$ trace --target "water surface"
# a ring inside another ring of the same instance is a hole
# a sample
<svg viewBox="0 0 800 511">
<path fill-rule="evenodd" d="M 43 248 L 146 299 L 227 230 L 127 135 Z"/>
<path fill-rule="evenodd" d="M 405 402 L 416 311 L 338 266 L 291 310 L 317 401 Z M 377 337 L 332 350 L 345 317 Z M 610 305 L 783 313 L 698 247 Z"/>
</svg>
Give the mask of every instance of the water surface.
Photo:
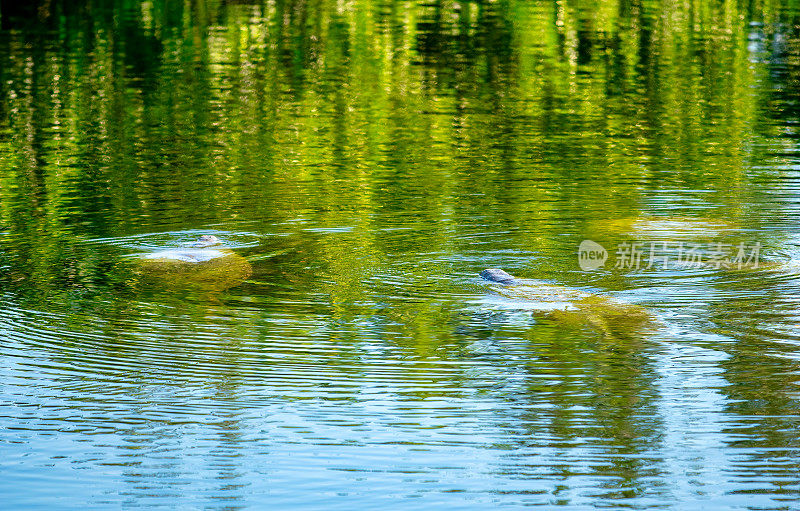
<svg viewBox="0 0 800 511">
<path fill-rule="evenodd" d="M 800 240 L 798 113 L 799 14 L 790 3 L 627 2 L 344 2 L 173 2 L 135 3 L 31 2 L 29 6 L 0 4 L 0 485 L 5 507 L 17 509 L 181 508 L 236 509 L 567 507 L 573 509 L 792 509 L 798 505 Z M 499 297 L 476 275 L 489 266 L 553 285 L 572 286 L 645 307 L 658 321 L 659 329 L 610 335 L 594 324 L 542 314 L 541 303 Z M 201 234 L 215 234 L 252 266 L 252 275 L 231 285 L 195 286 L 143 275 L 135 256 L 191 242 Z M 761 246 L 760 268 L 686 267 L 670 264 L 614 268 L 623 243 L 658 244 L 670 258 L 694 244 L 708 257 L 715 247 Z M 587 273 L 578 266 L 577 245 L 590 238 L 610 252 L 606 267 Z"/>
</svg>

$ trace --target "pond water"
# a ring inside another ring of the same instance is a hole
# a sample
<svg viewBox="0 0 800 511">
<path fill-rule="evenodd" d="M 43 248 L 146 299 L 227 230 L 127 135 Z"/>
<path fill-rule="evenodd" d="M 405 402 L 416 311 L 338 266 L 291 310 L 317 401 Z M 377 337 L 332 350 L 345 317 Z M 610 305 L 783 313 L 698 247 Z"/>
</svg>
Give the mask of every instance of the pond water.
<svg viewBox="0 0 800 511">
<path fill-rule="evenodd" d="M 56 1 L 0 4 L 0 492 L 7 509 L 195 508 L 216 509 L 479 509 L 528 506 L 650 509 L 792 509 L 800 505 L 800 130 L 800 13 L 792 2 L 521 1 L 237 1 L 74 3 Z M 243 262 L 237 274 L 163 272 L 141 265 L 146 254 L 182 248 L 204 234 L 216 235 Z M 485 267 L 599 295 L 598 301 L 564 311 L 541 293 L 511 293 L 478 277 Z M 577 250 L 586 239 L 606 264 L 586 270 Z M 621 316 L 644 310 L 657 326 L 641 330 Z"/>
</svg>

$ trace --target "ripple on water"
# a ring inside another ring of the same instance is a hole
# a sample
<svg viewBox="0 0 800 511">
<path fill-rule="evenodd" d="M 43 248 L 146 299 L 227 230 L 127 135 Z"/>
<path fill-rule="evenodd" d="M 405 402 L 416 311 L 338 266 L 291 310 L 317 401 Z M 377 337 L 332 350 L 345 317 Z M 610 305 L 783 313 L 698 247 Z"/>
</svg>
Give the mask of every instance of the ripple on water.
<svg viewBox="0 0 800 511">
<path fill-rule="evenodd" d="M 475 496 L 478 503 L 499 492 L 533 504 L 549 503 L 553 487 L 569 480 L 561 492 L 577 503 L 612 502 L 620 491 L 632 491 L 642 506 L 692 494 L 682 484 L 703 486 L 702 480 L 723 480 L 729 459 L 728 442 L 751 442 L 740 466 L 766 464 L 755 447 L 758 420 L 740 430 L 744 422 L 731 415 L 730 375 L 736 375 L 733 332 L 714 334 L 702 317 L 737 300 L 760 300 L 757 293 L 737 288 L 739 276 L 711 272 L 650 275 L 633 279 L 644 286 L 619 296 L 652 305 L 670 326 L 638 343 L 612 343 L 589 332 L 536 320 L 521 302 L 495 304 L 466 272 L 455 286 L 450 278 L 415 274 L 406 263 L 359 277 L 360 302 L 334 304 L 295 283 L 268 297 L 262 287 L 247 290 L 256 300 L 235 299 L 213 302 L 120 300 L 101 310 L 82 311 L 59 302 L 23 307 L 13 295 L 4 296 L 0 327 L 5 340 L 2 373 L 7 404 L 0 406 L 2 420 L 11 425 L 9 441 L 43 446 L 43 450 L 15 460 L 29 467 L 53 466 L 53 474 L 70 475 L 74 466 L 101 467 L 117 477 L 95 482 L 102 488 L 115 488 L 123 478 L 125 497 L 165 503 L 175 498 L 174 491 L 222 493 L 201 483 L 223 478 L 235 486 L 241 502 L 293 502 L 293 494 L 263 496 L 257 492 L 264 478 L 287 487 L 299 480 L 313 488 L 334 484 L 358 492 L 405 485 L 411 496 L 441 495 L 441 487 Z M 769 274 L 751 277 L 765 285 L 794 285 L 786 276 Z M 779 467 L 759 484 L 785 475 Z M 731 307 L 717 319 L 737 319 Z M 46 444 L 49 437 L 60 437 L 60 445 Z M 701 293 L 692 290 L 700 283 L 708 284 Z M 339 274 L 324 274 L 334 285 Z"/>
<path fill-rule="evenodd" d="M 257 247 L 267 236 L 261 234 L 249 232 L 230 231 L 214 229 L 192 229 L 188 230 L 138 234 L 123 237 L 95 238 L 85 241 L 85 243 L 119 247 L 143 252 L 160 250 L 172 248 L 177 248 L 196 241 L 201 235 L 213 235 L 220 239 L 221 243 L 230 249 L 250 248 Z"/>
</svg>

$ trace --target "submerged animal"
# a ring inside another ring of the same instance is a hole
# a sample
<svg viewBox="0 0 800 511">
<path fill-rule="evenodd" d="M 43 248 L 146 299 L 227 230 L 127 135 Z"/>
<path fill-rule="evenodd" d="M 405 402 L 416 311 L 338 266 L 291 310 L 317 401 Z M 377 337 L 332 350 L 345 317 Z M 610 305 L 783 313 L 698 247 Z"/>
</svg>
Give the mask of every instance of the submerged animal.
<svg viewBox="0 0 800 511">
<path fill-rule="evenodd" d="M 202 235 L 196 241 L 185 247 L 168 249 L 143 255 L 139 258 L 138 270 L 144 281 L 150 284 L 156 283 L 173 287 L 187 287 L 218 291 L 239 285 L 252 274 L 252 268 L 247 259 L 226 248 L 215 235 Z"/>
<path fill-rule="evenodd" d="M 729 219 L 721 219 L 704 217 L 670 216 L 654 216 L 644 214 L 637 216 L 633 216 L 614 219 L 606 219 L 590 222 L 588 234 L 593 235 L 632 236 L 636 238 L 642 237 L 649 241 L 666 239 L 671 241 L 676 239 L 683 240 L 688 238 L 692 240 L 709 240 L 729 236 L 739 231 L 740 225 Z"/>
<path fill-rule="evenodd" d="M 636 305 L 620 301 L 608 296 L 597 295 L 579 289 L 552 285 L 536 280 L 519 279 L 500 269 L 484 269 L 479 276 L 495 284 L 492 288 L 494 292 L 506 298 L 523 302 L 541 315 L 561 323 L 581 327 L 589 327 L 608 337 L 618 338 L 631 337 L 653 329 L 656 325 L 655 317 L 645 309 Z"/>
<path fill-rule="evenodd" d="M 150 260 L 173 261 L 180 262 L 195 263 L 206 262 L 216 258 L 223 257 L 234 253 L 228 249 L 221 248 L 222 243 L 216 236 L 210 235 L 202 235 L 199 239 L 188 246 L 192 248 L 183 248 L 169 249 L 144 255 L 144 258 Z M 216 250 L 210 247 L 221 247 Z"/>
</svg>

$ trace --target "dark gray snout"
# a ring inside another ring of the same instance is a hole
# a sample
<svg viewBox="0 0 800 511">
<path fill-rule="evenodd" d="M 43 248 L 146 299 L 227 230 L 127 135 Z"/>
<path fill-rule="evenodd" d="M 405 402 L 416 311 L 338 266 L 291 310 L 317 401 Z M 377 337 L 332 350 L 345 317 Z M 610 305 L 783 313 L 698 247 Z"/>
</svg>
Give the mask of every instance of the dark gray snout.
<svg viewBox="0 0 800 511">
<path fill-rule="evenodd" d="M 512 282 L 516 279 L 514 277 L 503 270 L 499 269 L 489 268 L 491 269 L 486 269 L 481 272 L 480 276 L 487 280 L 500 283 L 507 284 Z"/>
</svg>

